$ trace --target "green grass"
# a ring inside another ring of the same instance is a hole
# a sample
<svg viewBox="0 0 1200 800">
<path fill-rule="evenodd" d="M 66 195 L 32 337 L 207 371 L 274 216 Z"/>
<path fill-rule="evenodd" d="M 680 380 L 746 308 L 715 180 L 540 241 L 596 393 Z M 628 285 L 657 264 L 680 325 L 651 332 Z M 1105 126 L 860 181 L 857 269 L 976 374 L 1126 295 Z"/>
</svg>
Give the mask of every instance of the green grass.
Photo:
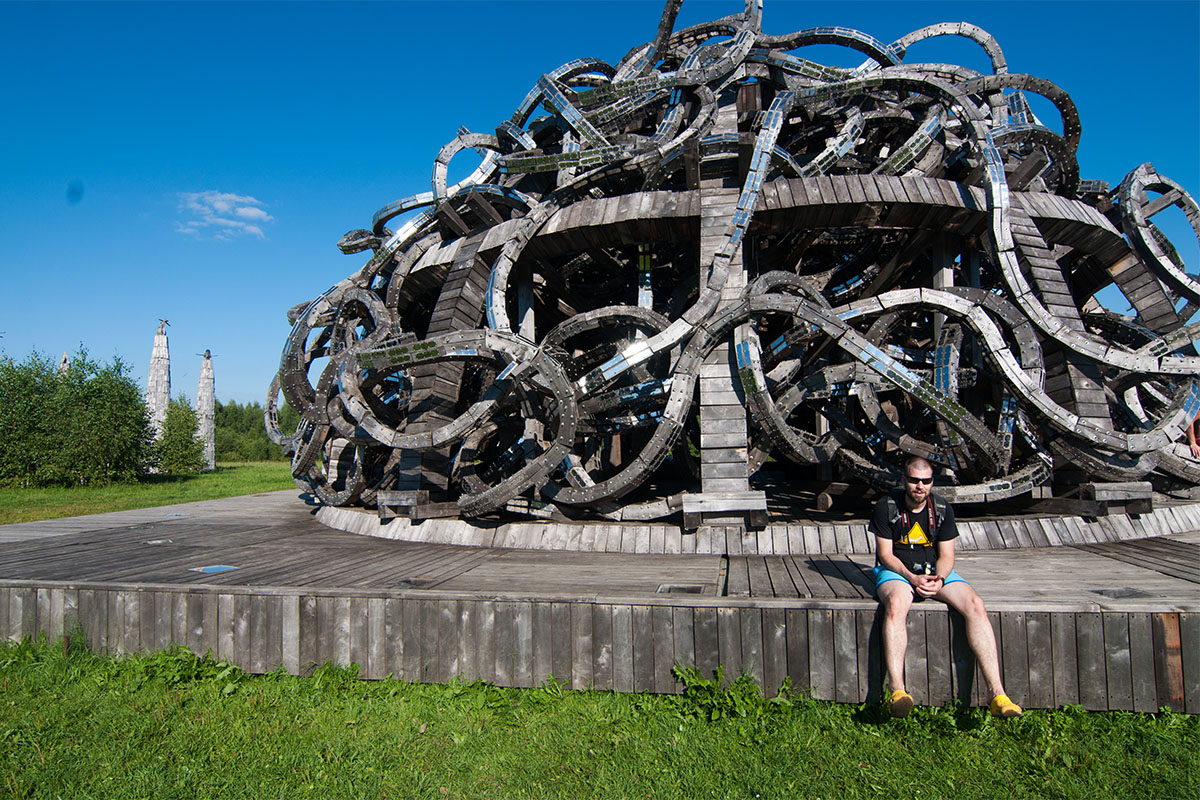
<svg viewBox="0 0 1200 800">
<path fill-rule="evenodd" d="M 150 475 L 128 484 L 67 488 L 6 489 L 0 492 L 0 524 L 4 524 L 152 507 L 294 488 L 288 461 L 269 462 L 223 463 L 211 472 L 186 475 Z"/>
<path fill-rule="evenodd" d="M 427 685 L 356 680 L 354 668 L 322 667 L 307 679 L 275 674 L 254 677 L 180 650 L 122 659 L 96 657 L 80 647 L 25 643 L 0 645 L 0 795 L 19 797 L 225 798 L 746 797 L 900 798 L 1190 798 L 1200 795 L 1200 718 L 1175 714 L 1089 713 L 1075 707 L 996 721 L 980 710 L 918 709 L 905 721 L 886 720 L 879 710 L 814 701 L 806 697 L 767 702 L 745 681 L 723 692 L 701 680 L 685 697 L 564 690 L 553 684 L 537 689 L 502 689 L 482 684 Z"/>
</svg>

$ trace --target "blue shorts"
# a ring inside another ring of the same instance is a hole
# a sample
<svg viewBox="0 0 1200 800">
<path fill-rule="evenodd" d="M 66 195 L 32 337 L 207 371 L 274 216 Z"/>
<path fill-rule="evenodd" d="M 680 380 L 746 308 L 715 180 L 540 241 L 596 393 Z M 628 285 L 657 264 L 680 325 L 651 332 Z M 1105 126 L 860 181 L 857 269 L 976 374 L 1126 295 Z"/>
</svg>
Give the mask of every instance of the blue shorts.
<svg viewBox="0 0 1200 800">
<path fill-rule="evenodd" d="M 878 590 L 879 586 L 888 581 L 900 580 L 908 583 L 907 579 L 902 575 L 898 573 L 880 565 L 876 565 L 874 569 L 876 593 Z M 967 583 L 956 571 L 952 570 L 944 580 L 943 586 L 958 582 Z"/>
</svg>

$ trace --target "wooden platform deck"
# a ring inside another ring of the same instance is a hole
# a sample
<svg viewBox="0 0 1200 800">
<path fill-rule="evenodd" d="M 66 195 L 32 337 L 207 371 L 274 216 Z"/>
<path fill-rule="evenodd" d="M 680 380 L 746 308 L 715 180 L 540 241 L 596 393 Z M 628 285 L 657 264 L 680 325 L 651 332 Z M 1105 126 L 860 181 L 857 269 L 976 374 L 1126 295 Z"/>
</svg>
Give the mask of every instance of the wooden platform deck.
<svg viewBox="0 0 1200 800">
<path fill-rule="evenodd" d="M 260 672 L 280 665 L 297 674 L 326 661 L 359 663 L 363 677 L 442 681 L 458 675 L 516 687 L 538 685 L 551 674 L 577 688 L 676 692 L 671 667 L 684 664 L 707 672 L 722 664 L 728 676 L 745 671 L 772 693 L 786 677 L 818 698 L 855 703 L 877 697 L 882 689 L 881 658 L 868 552 L 805 552 L 749 547 L 704 553 L 577 552 L 387 540 L 331 530 L 292 492 L 0 527 L 0 635 L 11 637 L 81 631 L 94 649 L 118 653 L 165 647 L 174 642 Z M 1011 695 L 1029 708 L 1077 703 L 1091 709 L 1157 710 L 1161 705 L 1200 714 L 1200 529 L 1182 524 L 1198 511 L 1190 505 L 1170 511 L 1177 531 L 1161 520 L 1153 535 L 1047 546 L 967 550 L 959 554 L 957 568 L 986 598 L 1000 644 L 1004 678 Z M 919 703 L 985 700 L 958 616 L 929 601 L 910 615 L 909 685 Z M 1110 521 L 1112 531 L 1150 525 L 1142 520 Z"/>
</svg>

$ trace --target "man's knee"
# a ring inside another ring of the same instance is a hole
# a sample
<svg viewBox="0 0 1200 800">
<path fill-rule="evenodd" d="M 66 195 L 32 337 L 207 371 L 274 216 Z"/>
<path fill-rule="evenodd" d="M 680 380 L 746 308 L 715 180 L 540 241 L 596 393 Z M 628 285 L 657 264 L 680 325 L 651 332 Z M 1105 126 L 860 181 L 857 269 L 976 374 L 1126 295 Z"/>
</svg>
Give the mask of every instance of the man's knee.
<svg viewBox="0 0 1200 800">
<path fill-rule="evenodd" d="M 899 590 L 892 590 L 880 593 L 879 601 L 886 616 L 893 620 L 905 618 L 913 601 L 910 592 L 903 591 L 903 587 Z M 890 582 L 898 585 L 900 582 Z"/>
<path fill-rule="evenodd" d="M 987 619 L 987 611 L 983 600 L 980 595 L 972 590 L 969 595 L 965 598 L 960 611 L 965 617 Z"/>
</svg>

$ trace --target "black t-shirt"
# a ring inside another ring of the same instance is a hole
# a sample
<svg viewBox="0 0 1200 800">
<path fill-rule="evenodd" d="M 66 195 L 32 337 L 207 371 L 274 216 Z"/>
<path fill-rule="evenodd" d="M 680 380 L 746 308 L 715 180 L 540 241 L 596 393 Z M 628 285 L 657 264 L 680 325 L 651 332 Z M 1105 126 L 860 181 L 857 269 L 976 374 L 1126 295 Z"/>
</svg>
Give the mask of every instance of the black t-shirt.
<svg viewBox="0 0 1200 800">
<path fill-rule="evenodd" d="M 893 540 L 893 552 L 910 570 L 918 574 L 923 574 L 925 569 L 916 569 L 914 565 L 937 564 L 937 542 L 951 540 L 958 536 L 953 509 L 949 503 L 935 502 L 931 494 L 928 498 L 924 509 L 915 513 L 908 511 L 903 488 L 892 492 L 889 497 L 881 498 L 876 504 L 868 530 L 874 535 Z"/>
</svg>

